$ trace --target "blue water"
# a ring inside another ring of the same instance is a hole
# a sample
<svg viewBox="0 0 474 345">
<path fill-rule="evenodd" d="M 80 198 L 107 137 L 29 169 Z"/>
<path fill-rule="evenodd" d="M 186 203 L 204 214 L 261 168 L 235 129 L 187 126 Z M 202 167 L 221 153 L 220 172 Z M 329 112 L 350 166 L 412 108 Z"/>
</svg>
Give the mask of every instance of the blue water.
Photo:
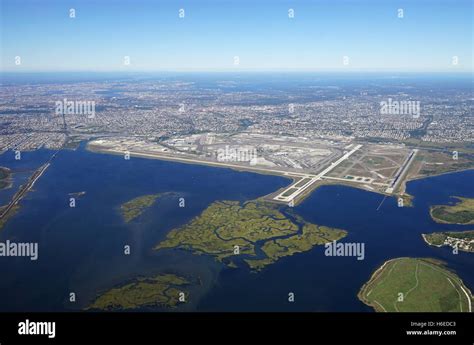
<svg viewBox="0 0 474 345">
<path fill-rule="evenodd" d="M 200 306 L 207 310 L 218 310 L 221 304 L 225 302 L 229 309 L 238 311 L 251 310 L 258 308 L 271 311 L 291 310 L 300 311 L 367 311 L 372 310 L 358 300 L 356 296 L 361 287 L 370 277 L 373 272 L 388 259 L 405 256 L 438 258 L 448 263 L 450 268 L 454 269 L 470 288 L 474 288 L 474 255 L 461 252 L 455 256 L 449 248 L 437 248 L 426 245 L 421 236 L 422 233 L 444 230 L 461 230 L 470 228 L 465 226 L 437 224 L 429 216 L 429 205 L 448 202 L 451 195 L 474 197 L 472 182 L 474 178 L 474 170 L 413 181 L 408 184 L 408 193 L 415 195 L 414 207 L 398 208 L 395 198 L 387 198 L 378 211 L 377 209 L 384 196 L 344 186 L 324 186 L 318 189 L 300 205 L 294 209 L 309 222 L 346 229 L 349 233 L 341 242 L 360 242 L 365 244 L 365 259 L 359 261 L 354 257 L 325 257 L 323 247 L 316 247 L 312 251 L 285 258 L 258 274 L 250 274 L 245 271 L 226 270 L 221 274 L 220 285 Z M 289 292 L 295 293 L 295 303 L 287 302 Z M 228 296 L 229 290 L 235 296 L 232 300 Z M 244 298 L 247 293 L 254 298 Z"/>
<path fill-rule="evenodd" d="M 449 248 L 428 247 L 422 240 L 420 233 L 452 229 L 468 229 L 462 226 L 438 224 L 431 220 L 428 210 L 430 205 L 448 202 L 451 195 L 474 197 L 472 185 L 474 170 L 414 181 L 408 184 L 408 193 L 415 195 L 414 208 L 398 208 L 394 199 L 388 198 L 376 211 L 383 197 L 377 194 L 342 186 L 325 186 L 320 188 L 294 210 L 309 222 L 346 229 L 349 233 L 343 241 L 365 243 L 365 260 L 359 261 L 352 257 L 325 257 L 323 247 L 282 259 L 259 273 L 253 273 L 245 266 L 234 269 L 225 268 L 210 257 L 193 255 L 183 250 L 153 251 L 152 247 L 163 238 L 170 229 L 185 223 L 199 214 L 214 200 L 250 200 L 272 192 L 290 182 L 285 178 L 234 171 L 227 169 L 135 158 L 127 162 L 123 157 L 87 152 L 82 145 L 79 150 L 60 152 L 34 188 L 21 203 L 21 209 L 6 225 L 0 233 L 0 240 L 35 241 L 39 242 L 39 258 L 36 262 L 25 258 L 0 258 L 0 310 L 75 310 L 85 308 L 97 293 L 140 275 L 170 272 L 201 280 L 202 285 L 192 289 L 189 302 L 178 310 L 223 311 L 371 311 L 356 296 L 360 288 L 370 277 L 371 273 L 387 259 L 403 256 L 432 257 L 446 261 L 472 290 L 474 286 L 474 256 L 466 253 L 452 254 Z M 141 195 L 170 191 L 177 193 L 158 202 L 137 221 L 125 225 L 118 211 L 119 204 Z M 18 179 L 24 181 L 27 173 L 42 164 L 53 153 L 44 149 L 24 154 L 22 161 L 14 161 L 11 151 L 0 156 L 0 164 L 10 167 Z M 69 207 L 69 193 L 85 191 L 85 195 L 78 198 L 75 209 Z M 0 192 L 0 201 L 17 188 L 19 183 L 16 179 L 14 188 Z M 69 291 L 78 295 L 76 303 L 67 302 Z M 123 255 L 123 245 L 131 245 L 131 256 Z M 177 197 L 185 198 L 186 206 L 179 209 Z M 295 303 L 287 302 L 289 292 L 295 293 Z"/>
</svg>

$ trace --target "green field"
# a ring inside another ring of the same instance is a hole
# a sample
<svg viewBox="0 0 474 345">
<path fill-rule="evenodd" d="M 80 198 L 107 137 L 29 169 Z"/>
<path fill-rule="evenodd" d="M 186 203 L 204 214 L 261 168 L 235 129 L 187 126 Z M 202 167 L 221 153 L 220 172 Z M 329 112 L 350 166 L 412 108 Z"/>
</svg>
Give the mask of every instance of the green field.
<svg viewBox="0 0 474 345">
<path fill-rule="evenodd" d="M 289 189 L 282 194 L 283 197 L 287 197 L 289 196 L 298 190 L 298 188 L 291 188 Z"/>
<path fill-rule="evenodd" d="M 300 180 L 295 186 L 295 187 L 299 188 L 303 186 L 311 180 L 311 178 L 304 178 Z"/>
<path fill-rule="evenodd" d="M 241 257 L 253 270 L 259 270 L 283 257 L 310 250 L 316 245 L 323 244 L 346 236 L 346 231 L 317 225 L 305 222 L 302 218 L 294 214 L 290 217 L 274 204 L 257 201 L 251 201 L 241 204 L 235 201 L 219 201 L 211 204 L 202 214 L 183 226 L 169 232 L 165 240 L 159 243 L 155 248 L 155 250 L 177 248 L 188 250 L 196 254 L 204 254 L 212 256 L 231 267 L 235 267 L 234 259 Z M 261 246 L 264 256 L 257 256 L 255 246 Z"/>
<path fill-rule="evenodd" d="M 431 245 L 436 246 L 443 246 L 444 244 L 444 242 L 447 237 L 447 233 L 439 232 L 435 232 L 437 233 L 426 234 L 422 234 L 423 237 L 425 241 L 426 242 Z"/>
<path fill-rule="evenodd" d="M 190 283 L 184 278 L 171 274 L 162 274 L 149 278 L 138 278 L 122 286 L 111 289 L 98 296 L 96 299 L 87 309 L 107 310 L 130 310 L 139 308 L 159 306 L 164 307 L 175 307 L 180 303 L 179 298 L 180 291 L 187 297 L 187 293 L 181 289 Z"/>
<path fill-rule="evenodd" d="M 435 205 L 430 208 L 430 213 L 433 219 L 434 220 L 439 223 L 460 224 L 474 224 L 474 198 L 453 197 L 458 200 L 455 204 L 451 205 Z"/>
<path fill-rule="evenodd" d="M 431 259 L 409 258 L 398 258 L 388 261 L 373 274 L 371 278 L 361 289 L 358 295 L 359 299 L 379 312 L 463 312 L 472 311 L 472 294 L 457 275 L 446 268 L 441 262 Z"/>
</svg>

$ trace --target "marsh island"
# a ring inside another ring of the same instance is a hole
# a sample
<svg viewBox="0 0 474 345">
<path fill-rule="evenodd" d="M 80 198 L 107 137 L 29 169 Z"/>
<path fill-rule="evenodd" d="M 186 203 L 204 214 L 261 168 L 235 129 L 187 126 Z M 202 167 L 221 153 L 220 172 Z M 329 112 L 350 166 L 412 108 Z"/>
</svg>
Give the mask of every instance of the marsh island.
<svg viewBox="0 0 474 345">
<path fill-rule="evenodd" d="M 435 205 L 430 208 L 430 213 L 434 221 L 439 223 L 458 224 L 474 224 L 474 198 L 453 197 L 458 200 L 455 204 L 449 205 Z"/>
<path fill-rule="evenodd" d="M 198 216 L 185 225 L 169 232 L 165 240 L 159 243 L 155 248 L 156 250 L 178 248 L 191 251 L 196 254 L 204 254 L 209 255 L 231 267 L 235 266 L 237 260 L 241 258 L 254 270 L 259 270 L 283 257 L 310 250 L 315 246 L 343 238 L 348 233 L 344 230 L 320 226 L 306 222 L 303 218 L 295 214 L 291 210 L 285 211 L 278 205 L 257 200 L 243 203 L 235 201 L 218 201 L 213 203 Z"/>
<path fill-rule="evenodd" d="M 138 218 L 157 201 L 157 200 L 166 196 L 172 196 L 177 194 L 173 192 L 166 192 L 162 193 L 143 195 L 135 198 L 124 203 L 120 207 L 120 212 L 122 216 L 126 223 L 128 223 Z"/>
<path fill-rule="evenodd" d="M 140 277 L 122 286 L 110 289 L 97 297 L 96 300 L 86 309 L 111 310 L 128 310 L 149 307 L 166 307 L 171 308 L 175 307 L 180 303 L 179 298 L 179 293 L 185 293 L 182 288 L 190 284 L 188 280 L 182 277 L 172 274 L 162 274 L 152 277 Z"/>
</svg>

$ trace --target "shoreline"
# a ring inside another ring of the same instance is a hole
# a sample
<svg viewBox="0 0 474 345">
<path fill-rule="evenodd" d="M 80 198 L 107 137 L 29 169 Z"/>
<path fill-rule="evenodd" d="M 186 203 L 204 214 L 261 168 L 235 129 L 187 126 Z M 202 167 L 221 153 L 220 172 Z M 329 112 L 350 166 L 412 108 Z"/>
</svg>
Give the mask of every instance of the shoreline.
<svg viewBox="0 0 474 345">
<path fill-rule="evenodd" d="M 316 175 L 311 173 L 293 172 L 287 172 L 275 169 L 270 169 L 247 166 L 242 166 L 235 164 L 209 161 L 185 157 L 174 157 L 158 153 L 150 153 L 130 152 L 130 156 L 133 156 L 147 159 L 151 159 L 207 166 L 221 168 L 226 168 L 241 172 L 249 172 L 282 177 L 289 179 L 290 183 L 284 187 L 282 187 L 275 191 L 260 197 L 269 202 L 288 206 L 287 202 L 276 200 L 273 197 L 277 195 L 302 179 L 309 175 Z M 299 205 L 316 190 L 320 187 L 326 185 L 336 185 L 354 188 L 368 192 L 372 192 L 385 197 L 407 197 L 413 201 L 414 197 L 406 192 L 407 183 L 418 180 L 466 171 L 474 170 L 474 167 L 454 171 L 446 172 L 425 176 L 419 176 L 412 178 L 408 178 L 401 182 L 396 193 L 386 193 L 382 191 L 375 190 L 370 190 L 350 181 L 335 181 L 322 178 L 321 180 L 313 184 L 294 199 L 293 207 Z M 123 155 L 123 151 L 102 148 L 92 145 L 87 141 L 85 147 L 86 150 L 94 153 L 102 154 Z M 405 207 L 413 207 L 412 201 Z"/>
<path fill-rule="evenodd" d="M 426 243 L 430 246 L 436 247 L 439 248 L 446 246 L 447 245 L 442 244 L 444 245 L 438 245 L 430 243 L 426 238 L 426 235 L 428 234 L 423 234 L 425 233 L 421 234 L 424 241 Z"/>
<path fill-rule="evenodd" d="M 470 167 L 472 168 L 464 168 L 459 170 L 444 172 L 434 174 L 425 176 L 419 176 L 407 179 L 405 182 L 409 182 L 427 178 L 436 177 L 450 174 L 454 173 L 458 173 L 467 171 L 474 170 L 474 167 Z"/>
<path fill-rule="evenodd" d="M 1 208 L 0 215 L 0 230 L 2 230 L 4 226 L 10 218 L 12 216 L 19 210 L 20 206 L 20 202 L 33 188 L 35 184 L 42 176 L 51 164 L 53 160 L 58 152 L 57 151 L 50 157 L 48 161 L 35 170 L 24 185 L 19 186 L 18 190 L 13 196 L 9 203 Z"/>
<path fill-rule="evenodd" d="M 297 172 L 287 172 L 273 169 L 257 168 L 225 163 L 202 160 L 190 158 L 173 157 L 159 154 L 134 152 L 130 152 L 130 157 L 136 157 L 148 159 L 152 159 L 190 164 L 201 165 L 220 168 L 226 168 L 241 172 L 249 172 L 282 177 L 290 180 L 289 184 L 261 197 L 266 201 L 278 204 L 287 205 L 289 203 L 276 200 L 272 198 L 295 183 L 309 175 L 314 175 L 316 174 Z M 346 182 L 342 181 L 335 182 L 332 180 L 325 180 L 324 178 L 316 183 L 314 183 L 301 194 L 296 197 L 294 201 L 294 206 L 301 203 L 317 189 L 324 185 L 337 185 L 355 188 L 361 190 L 368 192 L 372 192 L 387 197 L 397 197 L 399 194 L 388 194 L 380 191 L 363 188 L 356 183 L 349 181 Z M 123 155 L 123 151 L 109 149 L 105 149 L 92 146 L 88 142 L 84 148 L 88 151 L 100 154 L 110 154 L 118 156 Z"/>
<path fill-rule="evenodd" d="M 387 260 L 371 274 L 370 278 L 364 283 L 357 294 L 357 298 L 363 303 L 368 306 L 374 309 L 375 312 L 386 312 L 385 310 L 381 310 L 379 305 L 374 304 L 370 303 L 365 297 L 365 292 L 367 288 L 375 282 L 375 281 L 383 271 L 386 266 L 391 262 L 396 260 L 398 259 L 407 258 L 409 257 L 403 257 L 399 258 L 395 258 Z M 371 290 L 367 293 L 369 293 L 373 290 Z"/>
</svg>

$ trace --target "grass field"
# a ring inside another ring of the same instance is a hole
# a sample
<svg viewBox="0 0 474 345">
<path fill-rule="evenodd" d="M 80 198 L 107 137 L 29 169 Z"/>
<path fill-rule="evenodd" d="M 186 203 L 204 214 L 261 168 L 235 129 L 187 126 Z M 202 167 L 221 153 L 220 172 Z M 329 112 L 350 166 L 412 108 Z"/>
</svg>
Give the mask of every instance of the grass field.
<svg viewBox="0 0 474 345">
<path fill-rule="evenodd" d="M 282 194 L 283 197 L 287 197 L 289 196 L 298 190 L 297 188 L 292 188 L 288 189 L 285 193 Z"/>
<path fill-rule="evenodd" d="M 361 289 L 358 296 L 362 301 L 379 312 L 472 312 L 472 294 L 457 275 L 445 268 L 441 262 L 430 259 L 408 258 L 397 258 L 386 262 L 373 274 L 371 278 Z"/>
<path fill-rule="evenodd" d="M 299 188 L 303 186 L 311 180 L 311 178 L 304 178 L 302 179 L 294 186 Z"/>
</svg>

